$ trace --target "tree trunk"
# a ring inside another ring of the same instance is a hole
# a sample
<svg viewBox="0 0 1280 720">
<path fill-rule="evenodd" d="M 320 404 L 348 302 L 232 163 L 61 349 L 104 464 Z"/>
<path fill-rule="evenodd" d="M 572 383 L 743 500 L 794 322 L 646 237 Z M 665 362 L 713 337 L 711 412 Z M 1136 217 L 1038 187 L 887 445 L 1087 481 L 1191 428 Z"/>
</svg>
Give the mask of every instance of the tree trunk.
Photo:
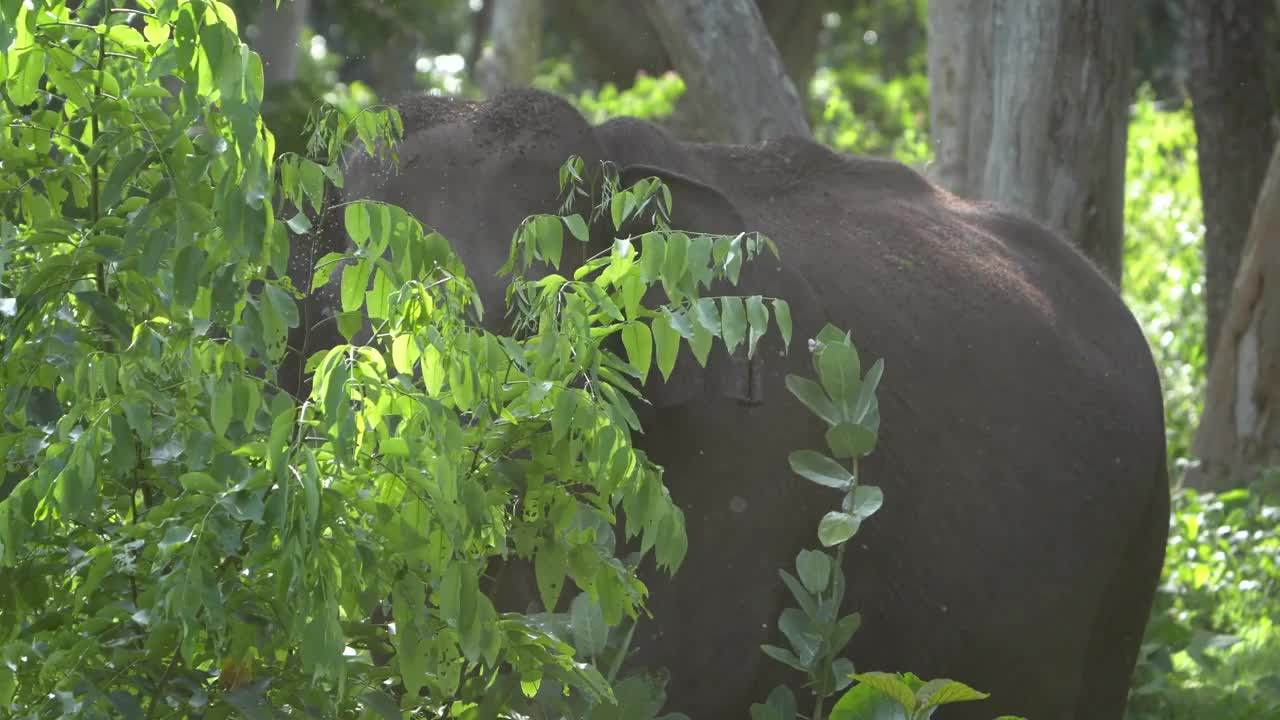
<svg viewBox="0 0 1280 720">
<path fill-rule="evenodd" d="M 1031 2 L 1024 0 L 934 0 L 930 5 L 931 86 L 943 89 L 935 113 L 942 121 L 934 136 L 941 182 L 972 198 L 996 201 L 1021 210 L 1065 233 L 1117 284 L 1122 274 L 1124 176 L 1135 4 L 1110 0 L 1066 0 Z M 990 103 L 979 78 L 985 48 L 990 46 Z M 983 143 L 988 117 L 990 132 Z"/>
<path fill-rule="evenodd" d="M 990 36 L 992 0 L 929 0 L 927 56 L 930 91 L 930 127 L 934 158 L 930 172 L 936 182 L 956 194 L 972 198 L 982 197 L 982 176 L 992 128 L 992 77 Z"/>
<path fill-rule="evenodd" d="M 488 0 L 492 4 L 489 30 L 490 46 L 485 51 L 477 68 L 477 77 L 480 85 L 488 96 L 492 97 L 504 89 L 515 87 L 526 87 L 532 83 L 541 55 L 543 11 L 542 0 Z"/>
<path fill-rule="evenodd" d="M 653 24 L 641 4 L 630 0 L 546 0 L 548 13 L 559 32 L 571 38 L 582 55 L 576 67 L 584 77 L 600 82 L 610 81 L 624 88 L 629 85 L 639 70 L 656 76 L 674 67 Z M 768 31 L 798 92 L 804 97 L 814 72 L 823 13 L 831 3 L 820 0 L 755 0 Z"/>
<path fill-rule="evenodd" d="M 301 50 L 299 46 L 309 9 L 309 0 L 284 0 L 277 9 L 275 0 L 263 0 L 255 24 L 256 32 L 254 47 L 263 62 L 264 83 L 266 87 L 290 83 L 296 80 Z"/>
<path fill-rule="evenodd" d="M 715 139 L 723 142 L 750 143 L 789 134 L 811 136 L 801 98 L 787 73 L 778 51 L 767 31 L 760 11 L 752 0 L 724 0 L 714 3 L 705 3 L 694 0 L 645 0 L 644 6 L 662 41 Z"/>
<path fill-rule="evenodd" d="M 1257 200 L 1240 265 L 1224 318 L 1207 385 L 1205 406 L 1194 445 L 1199 464 L 1187 473 L 1186 485 L 1203 489 L 1222 489 L 1250 483 L 1259 477 L 1259 470 L 1280 464 L 1280 241 L 1280 146 L 1271 153 L 1270 165 Z"/>
<path fill-rule="evenodd" d="M 1189 66 L 1188 82 L 1196 131 L 1205 228 L 1205 255 L 1206 350 L 1211 360 L 1240 259 L 1274 139 L 1270 122 L 1273 110 L 1264 72 L 1263 40 L 1265 25 L 1274 6 L 1257 0 L 1188 0 L 1185 7 Z"/>
</svg>

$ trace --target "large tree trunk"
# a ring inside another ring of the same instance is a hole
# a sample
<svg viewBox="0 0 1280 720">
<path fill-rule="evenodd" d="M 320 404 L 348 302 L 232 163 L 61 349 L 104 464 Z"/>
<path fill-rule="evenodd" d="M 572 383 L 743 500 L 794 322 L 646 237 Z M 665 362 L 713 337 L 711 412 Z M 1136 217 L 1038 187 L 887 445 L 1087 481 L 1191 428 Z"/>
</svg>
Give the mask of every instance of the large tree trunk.
<svg viewBox="0 0 1280 720">
<path fill-rule="evenodd" d="M 974 198 L 982 196 L 982 178 L 991 137 L 993 100 L 990 36 L 992 0 L 929 0 L 927 54 L 930 94 L 930 128 L 934 159 L 930 172 L 936 181 L 958 195 Z"/>
<path fill-rule="evenodd" d="M 674 68 L 657 31 L 640 3 L 630 0 L 547 0 L 547 9 L 552 21 L 560 32 L 570 37 L 581 52 L 579 69 L 584 77 L 601 82 L 610 81 L 623 86 L 629 85 L 639 70 L 655 75 Z M 804 96 L 814 72 L 823 13 L 831 3 L 821 0 L 755 0 L 769 33 L 797 90 Z"/>
<path fill-rule="evenodd" d="M 489 32 L 490 44 L 477 66 L 477 80 L 490 98 L 506 88 L 528 86 L 534 78 L 537 64 L 541 57 L 543 10 L 542 0 L 488 0 L 491 5 Z"/>
<path fill-rule="evenodd" d="M 932 112 L 944 120 L 941 133 L 935 135 L 935 149 L 944 160 L 941 180 L 965 196 L 1004 203 L 1061 230 L 1074 242 L 1117 284 L 1122 274 L 1124 178 L 1133 36 L 1136 19 L 1134 3 L 1111 0 L 936 0 L 930 3 L 930 46 L 938 43 L 958 54 L 976 46 L 979 60 L 960 59 L 957 73 L 976 92 L 945 91 Z M 947 64 L 935 47 L 931 52 L 932 87 L 948 88 Z M 989 106 L 980 80 L 972 79 L 984 62 L 980 52 L 990 46 L 991 98 Z M 979 145 L 990 117 L 990 134 L 984 148 Z M 976 189 L 967 186 L 976 175 L 981 178 Z M 985 2 L 991 2 L 989 20 L 985 21 Z"/>
<path fill-rule="evenodd" d="M 1194 447 L 1200 464 L 1187 473 L 1186 485 L 1216 490 L 1255 481 L 1261 469 L 1280 464 L 1280 146 L 1271 153 L 1270 165 L 1257 201 L 1240 265 L 1223 323 L 1207 386 L 1205 406 Z"/>
<path fill-rule="evenodd" d="M 1264 71 L 1263 43 L 1265 24 L 1275 7 L 1259 0 L 1188 0 L 1185 6 L 1189 65 L 1188 81 L 1196 130 L 1205 227 L 1205 299 L 1207 315 L 1206 348 L 1211 360 L 1247 234 L 1274 140 L 1270 122 L 1273 109 Z"/>
<path fill-rule="evenodd" d="M 277 9 L 275 0 L 264 0 L 254 23 L 256 30 L 254 47 L 263 62 L 264 85 L 269 88 L 274 85 L 289 84 L 296 79 L 301 51 L 300 44 L 303 29 L 308 16 L 310 0 L 283 0 Z"/>
<path fill-rule="evenodd" d="M 759 10 L 752 0 L 724 0 L 714 3 L 703 3 L 696 0 L 645 0 L 644 6 L 677 70 L 684 80 L 706 126 L 712 130 L 712 138 L 723 142 L 750 143 L 789 134 L 811 136 L 801 98 L 789 77 L 776 47 L 770 38 Z"/>
</svg>

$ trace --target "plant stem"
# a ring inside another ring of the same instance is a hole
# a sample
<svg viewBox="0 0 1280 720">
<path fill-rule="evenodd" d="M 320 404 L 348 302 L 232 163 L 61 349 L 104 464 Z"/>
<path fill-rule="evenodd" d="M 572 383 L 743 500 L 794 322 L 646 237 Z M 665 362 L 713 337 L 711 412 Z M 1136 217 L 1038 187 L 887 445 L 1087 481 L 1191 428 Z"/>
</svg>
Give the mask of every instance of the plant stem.
<svg viewBox="0 0 1280 720">
<path fill-rule="evenodd" d="M 96 144 L 100 137 L 100 122 L 96 100 L 101 97 L 102 93 L 106 48 L 106 35 L 99 35 L 97 71 L 94 90 L 95 106 L 91 111 L 92 142 Z M 99 161 L 95 161 L 90 169 L 91 175 L 91 214 L 93 225 L 95 228 L 101 218 L 100 195 Z M 105 296 L 107 292 L 105 269 L 104 264 L 100 262 L 95 269 L 95 275 L 97 290 Z"/>
<path fill-rule="evenodd" d="M 844 572 L 843 560 L 848 543 L 847 539 L 838 545 L 835 560 L 835 566 L 833 573 L 840 573 L 842 577 Z M 824 693 L 815 693 L 816 697 L 815 708 L 811 720 L 823 720 L 824 705 L 828 694 Z M 857 460 L 855 457 L 851 462 L 852 477 L 857 478 Z M 852 494 L 856 486 L 856 479 L 849 484 L 847 493 Z M 839 617 L 840 610 L 837 606 L 835 610 L 836 617 Z"/>
</svg>

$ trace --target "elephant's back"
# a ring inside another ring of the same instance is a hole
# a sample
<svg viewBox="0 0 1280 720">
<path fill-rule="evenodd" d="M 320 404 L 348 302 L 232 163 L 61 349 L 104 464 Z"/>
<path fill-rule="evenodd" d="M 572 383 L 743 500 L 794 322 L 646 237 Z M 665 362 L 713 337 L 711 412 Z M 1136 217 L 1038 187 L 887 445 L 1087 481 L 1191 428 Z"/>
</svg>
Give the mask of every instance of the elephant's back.
<svg viewBox="0 0 1280 720">
<path fill-rule="evenodd" d="M 795 139 L 748 147 L 693 146 L 701 171 L 734 202 L 752 227 L 768 234 L 781 248 L 782 262 L 798 271 L 824 304 L 826 320 L 850 331 L 866 361 L 884 357 L 881 443 L 864 467 L 870 481 L 886 485 L 886 519 L 868 526 L 905 527 L 964 528 L 967 555 L 1005 558 L 1015 576 L 1042 577 L 1044 566 L 1082 582 L 1102 582 L 1089 563 L 1119 552 L 1130 538 L 1130 525 L 1161 488 L 1164 447 L 1163 408 L 1158 378 L 1145 337 L 1117 292 L 1089 261 L 1052 231 L 1017 214 L 955 198 L 900 163 L 835 154 L 816 143 Z M 1071 536 L 1085 520 L 1093 523 L 1087 549 L 1062 544 L 1046 547 L 1027 539 Z M 956 552 L 946 531 L 917 545 L 943 554 Z M 996 507 L 1016 508 L 1019 515 L 968 525 Z M 921 584 L 945 583 L 935 565 Z M 907 499 L 892 508 L 894 495 Z"/>
</svg>

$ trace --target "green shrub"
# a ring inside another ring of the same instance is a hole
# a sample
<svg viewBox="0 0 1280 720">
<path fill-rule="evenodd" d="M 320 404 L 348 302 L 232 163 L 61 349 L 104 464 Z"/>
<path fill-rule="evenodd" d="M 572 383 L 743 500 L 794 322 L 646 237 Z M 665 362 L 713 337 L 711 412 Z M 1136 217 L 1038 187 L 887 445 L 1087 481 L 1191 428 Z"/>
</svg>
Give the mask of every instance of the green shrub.
<svg viewBox="0 0 1280 720">
<path fill-rule="evenodd" d="M 1169 458 L 1171 470 L 1190 457 L 1192 439 L 1199 420 L 1205 381 L 1205 320 L 1202 249 L 1204 232 L 1197 161 L 1196 136 L 1189 106 L 1173 110 L 1159 110 L 1150 89 L 1143 88 L 1133 108 L 1129 132 L 1125 208 L 1125 247 L 1123 295 L 1138 319 L 1152 347 L 1164 390 Z"/>
<path fill-rule="evenodd" d="M 1176 720 L 1202 718 L 1227 720 L 1275 717 L 1280 713 L 1280 535 L 1280 508 L 1274 495 L 1240 490 L 1218 494 L 1182 490 L 1175 494 L 1166 565 L 1142 651 L 1128 713 L 1129 720 Z"/>
</svg>

